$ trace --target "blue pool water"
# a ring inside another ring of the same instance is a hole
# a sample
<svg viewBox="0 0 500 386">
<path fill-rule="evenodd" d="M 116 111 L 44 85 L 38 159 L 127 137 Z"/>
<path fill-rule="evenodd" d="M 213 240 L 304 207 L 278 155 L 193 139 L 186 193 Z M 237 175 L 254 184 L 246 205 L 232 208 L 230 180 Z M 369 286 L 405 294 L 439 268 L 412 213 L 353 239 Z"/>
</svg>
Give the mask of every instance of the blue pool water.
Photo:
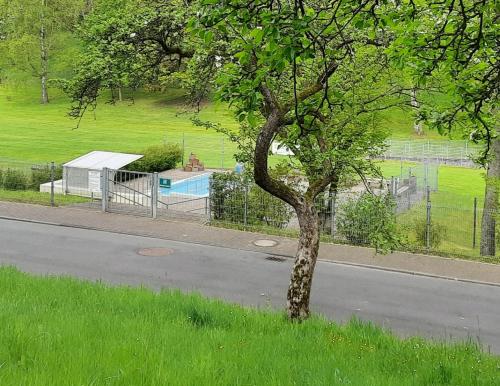
<svg viewBox="0 0 500 386">
<path fill-rule="evenodd" d="M 182 194 L 202 197 L 204 196 L 208 196 L 209 192 L 209 183 L 210 173 L 205 174 L 183 180 L 173 183 L 171 188 L 160 188 L 160 194 L 164 196 L 168 196 L 174 194 Z"/>
</svg>

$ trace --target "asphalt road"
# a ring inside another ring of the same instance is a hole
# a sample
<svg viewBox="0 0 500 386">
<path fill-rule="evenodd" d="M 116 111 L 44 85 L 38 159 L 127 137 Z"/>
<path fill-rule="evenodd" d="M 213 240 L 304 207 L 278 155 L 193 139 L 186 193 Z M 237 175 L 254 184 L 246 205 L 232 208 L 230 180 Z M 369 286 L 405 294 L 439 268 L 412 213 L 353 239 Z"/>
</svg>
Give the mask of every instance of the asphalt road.
<svg viewBox="0 0 500 386">
<path fill-rule="evenodd" d="M 99 279 L 113 284 L 146 285 L 154 289 L 167 288 L 179 288 L 185 291 L 198 291 L 205 295 L 251 306 L 283 308 L 292 260 L 279 261 L 269 260 L 269 255 L 261 253 L 88 230 L 0 219 L 0 265 L 14 265 L 24 271 L 41 274 L 65 274 L 93 280 Z M 487 350 L 500 354 L 500 287 L 477 284 L 322 262 L 318 262 L 312 295 L 312 309 L 342 323 L 355 315 L 364 320 L 370 320 L 390 329 L 401 336 L 418 335 L 446 340 L 467 339 L 479 340 Z M 138 255 L 138 249 L 163 246 L 172 250 L 168 256 L 156 257 Z"/>
</svg>

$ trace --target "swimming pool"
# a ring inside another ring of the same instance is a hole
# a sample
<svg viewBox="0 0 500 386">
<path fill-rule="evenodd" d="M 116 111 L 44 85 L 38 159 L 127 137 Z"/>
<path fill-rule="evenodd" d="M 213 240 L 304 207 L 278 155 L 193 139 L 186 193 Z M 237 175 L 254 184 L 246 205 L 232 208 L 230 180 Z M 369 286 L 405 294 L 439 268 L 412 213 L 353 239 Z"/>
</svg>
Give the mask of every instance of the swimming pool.
<svg viewBox="0 0 500 386">
<path fill-rule="evenodd" d="M 209 196 L 209 185 L 210 173 L 205 174 L 199 175 L 194 177 L 182 180 L 172 183 L 171 188 L 161 188 L 159 193 L 163 196 L 169 196 L 175 194 L 180 194 L 200 197 Z"/>
</svg>

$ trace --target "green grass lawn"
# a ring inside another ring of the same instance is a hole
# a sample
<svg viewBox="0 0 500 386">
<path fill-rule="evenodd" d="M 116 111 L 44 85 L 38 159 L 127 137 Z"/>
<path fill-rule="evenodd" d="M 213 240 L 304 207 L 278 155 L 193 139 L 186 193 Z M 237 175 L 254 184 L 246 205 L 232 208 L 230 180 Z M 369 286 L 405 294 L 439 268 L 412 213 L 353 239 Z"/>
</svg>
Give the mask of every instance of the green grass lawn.
<svg viewBox="0 0 500 386">
<path fill-rule="evenodd" d="M 50 193 L 45 193 L 27 190 L 23 191 L 14 191 L 10 190 L 0 189 L 0 201 L 6 201 L 24 203 L 28 203 L 42 205 L 50 205 Z M 55 205 L 60 206 L 81 203 L 90 202 L 87 198 L 69 195 L 55 194 Z"/>
<path fill-rule="evenodd" d="M 23 274 L 11 268 L 0 268 L 0 382 L 1 386 L 93 385 L 364 385 L 402 386 L 407 385 L 496 385 L 500 377 L 500 359 L 480 352 L 475 346 L 434 343 L 418 338 L 402 340 L 368 324 L 353 321 L 345 325 L 337 325 L 316 317 L 298 325 L 287 321 L 282 313 L 252 310 L 177 292 L 155 293 L 149 290 L 107 286 L 62 278 L 38 278 Z"/>
<path fill-rule="evenodd" d="M 439 169 L 439 176 L 438 191 L 431 193 L 431 220 L 445 229 L 442 238 L 442 242 L 435 248 L 434 252 L 453 255 L 495 263 L 500 263 L 500 247 L 496 257 L 480 257 L 479 252 L 479 243 L 481 235 L 481 221 L 485 189 L 484 170 L 441 165 Z M 398 220 L 404 229 L 403 233 L 408 236 L 410 242 L 415 242 L 414 223 L 419 220 L 423 221 L 426 217 L 426 211 L 425 202 L 423 201 L 410 210 L 398 216 Z M 401 162 L 386 161 L 380 164 L 384 176 L 400 176 Z M 474 198 L 477 198 L 476 235 L 476 247 L 473 249 L 474 219 Z M 416 165 L 412 163 L 403 163 L 404 168 Z"/>
<path fill-rule="evenodd" d="M 194 126 L 191 120 L 192 113 L 185 112 L 181 92 L 171 90 L 168 94 L 154 93 L 150 94 L 136 93 L 135 102 L 126 101 L 112 105 L 106 103 L 106 97 L 103 97 L 95 113 L 87 113 L 78 129 L 75 129 L 77 122 L 67 116 L 70 104 L 66 97 L 56 90 L 51 90 L 52 100 L 48 106 L 40 105 L 35 88 L 15 89 L 0 86 L 0 159 L 36 163 L 53 161 L 64 162 L 93 150 L 102 150 L 128 152 L 139 152 L 148 146 L 165 142 L 174 142 L 181 143 L 184 137 L 186 154 L 192 151 L 197 153 L 208 166 L 219 167 L 223 164 L 227 167 L 235 166 L 232 157 L 235 146 L 217 132 Z M 201 119 L 218 122 L 226 127 L 235 127 L 235 123 L 230 112 L 222 105 L 208 104 L 201 113 Z"/>
<path fill-rule="evenodd" d="M 129 152 L 139 152 L 147 146 L 164 142 L 184 143 L 186 156 L 193 151 L 210 167 L 233 167 L 235 146 L 220 134 L 214 131 L 195 126 L 191 120 L 193 114 L 185 111 L 181 90 L 170 90 L 166 93 L 125 92 L 125 96 L 134 96 L 134 102 L 128 101 L 119 102 L 114 105 L 106 103 L 110 96 L 102 97 L 95 113 L 87 112 L 78 129 L 74 129 L 77 122 L 67 116 L 70 105 L 69 101 L 59 90 L 50 89 L 51 103 L 44 106 L 39 103 L 38 86 L 14 87 L 0 86 L 0 159 L 0 163 L 24 161 L 28 163 L 54 162 L 64 162 L 93 150 L 103 150 Z M 380 123 L 391 128 L 394 138 L 405 139 L 413 137 L 412 131 L 413 119 L 410 112 L 397 109 L 390 109 Z M 200 119 L 219 123 L 228 128 L 236 128 L 237 124 L 227 107 L 220 104 L 208 103 L 203 106 Z M 434 132 L 425 132 L 424 139 L 443 138 Z"/>
</svg>

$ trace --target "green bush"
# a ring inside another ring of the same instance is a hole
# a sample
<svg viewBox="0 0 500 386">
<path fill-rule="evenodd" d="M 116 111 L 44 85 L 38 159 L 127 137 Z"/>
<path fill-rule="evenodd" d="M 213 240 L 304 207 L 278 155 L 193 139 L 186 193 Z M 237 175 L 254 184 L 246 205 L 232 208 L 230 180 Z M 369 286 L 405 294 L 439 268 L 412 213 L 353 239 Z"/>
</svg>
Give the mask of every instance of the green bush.
<svg viewBox="0 0 500 386">
<path fill-rule="evenodd" d="M 430 247 L 434 249 L 439 247 L 443 240 L 446 236 L 447 231 L 445 226 L 441 224 L 431 221 L 430 226 Z M 422 247 L 427 247 L 427 222 L 425 218 L 422 218 L 415 221 L 414 225 L 414 229 L 416 234 L 416 240 L 418 245 Z"/>
<path fill-rule="evenodd" d="M 46 165 L 41 167 L 33 168 L 31 173 L 31 177 L 29 185 L 29 189 L 36 191 L 40 191 L 39 190 L 40 185 L 51 181 L 51 169 L 50 165 Z M 58 180 L 62 179 L 63 170 L 62 166 L 56 166 L 54 172 L 54 180 Z"/>
<path fill-rule="evenodd" d="M 395 203 L 390 195 L 382 196 L 377 196 L 366 193 L 357 198 L 348 199 L 344 204 L 340 205 L 339 212 L 337 219 L 337 225 L 339 233 L 351 244 L 355 245 L 370 246 L 383 251 L 393 250 L 401 244 L 401 238 L 396 227 Z"/>
<path fill-rule="evenodd" d="M 149 147 L 143 151 L 144 157 L 128 165 L 127 169 L 133 171 L 153 173 L 154 172 L 160 172 L 172 169 L 182 160 L 182 148 L 177 144 L 165 144 L 163 145 L 153 146 Z"/>
<path fill-rule="evenodd" d="M 281 229 L 287 226 L 292 216 L 293 212 L 292 207 L 276 197 L 273 196 L 256 185 L 253 185 L 248 193 L 248 210 L 247 221 L 248 225 L 265 225 Z"/>
<path fill-rule="evenodd" d="M 277 228 L 284 228 L 288 223 L 292 215 L 293 211 L 287 204 L 263 190 L 252 182 L 245 182 L 242 176 L 235 173 L 214 173 L 211 177 L 211 209 L 213 219 L 232 223 L 243 224 L 245 220 L 245 195 L 247 209 L 246 224 L 250 226 L 269 226 Z"/>
<path fill-rule="evenodd" d="M 212 218 L 215 220 L 221 220 L 238 223 L 243 221 L 243 215 L 244 189 L 242 178 L 239 174 L 233 173 L 213 173 L 210 178 L 210 206 L 212 213 Z"/>
<path fill-rule="evenodd" d="M 3 174 L 3 188 L 7 190 L 26 190 L 29 184 L 29 180 L 26 174 L 22 171 L 8 168 Z"/>
</svg>

